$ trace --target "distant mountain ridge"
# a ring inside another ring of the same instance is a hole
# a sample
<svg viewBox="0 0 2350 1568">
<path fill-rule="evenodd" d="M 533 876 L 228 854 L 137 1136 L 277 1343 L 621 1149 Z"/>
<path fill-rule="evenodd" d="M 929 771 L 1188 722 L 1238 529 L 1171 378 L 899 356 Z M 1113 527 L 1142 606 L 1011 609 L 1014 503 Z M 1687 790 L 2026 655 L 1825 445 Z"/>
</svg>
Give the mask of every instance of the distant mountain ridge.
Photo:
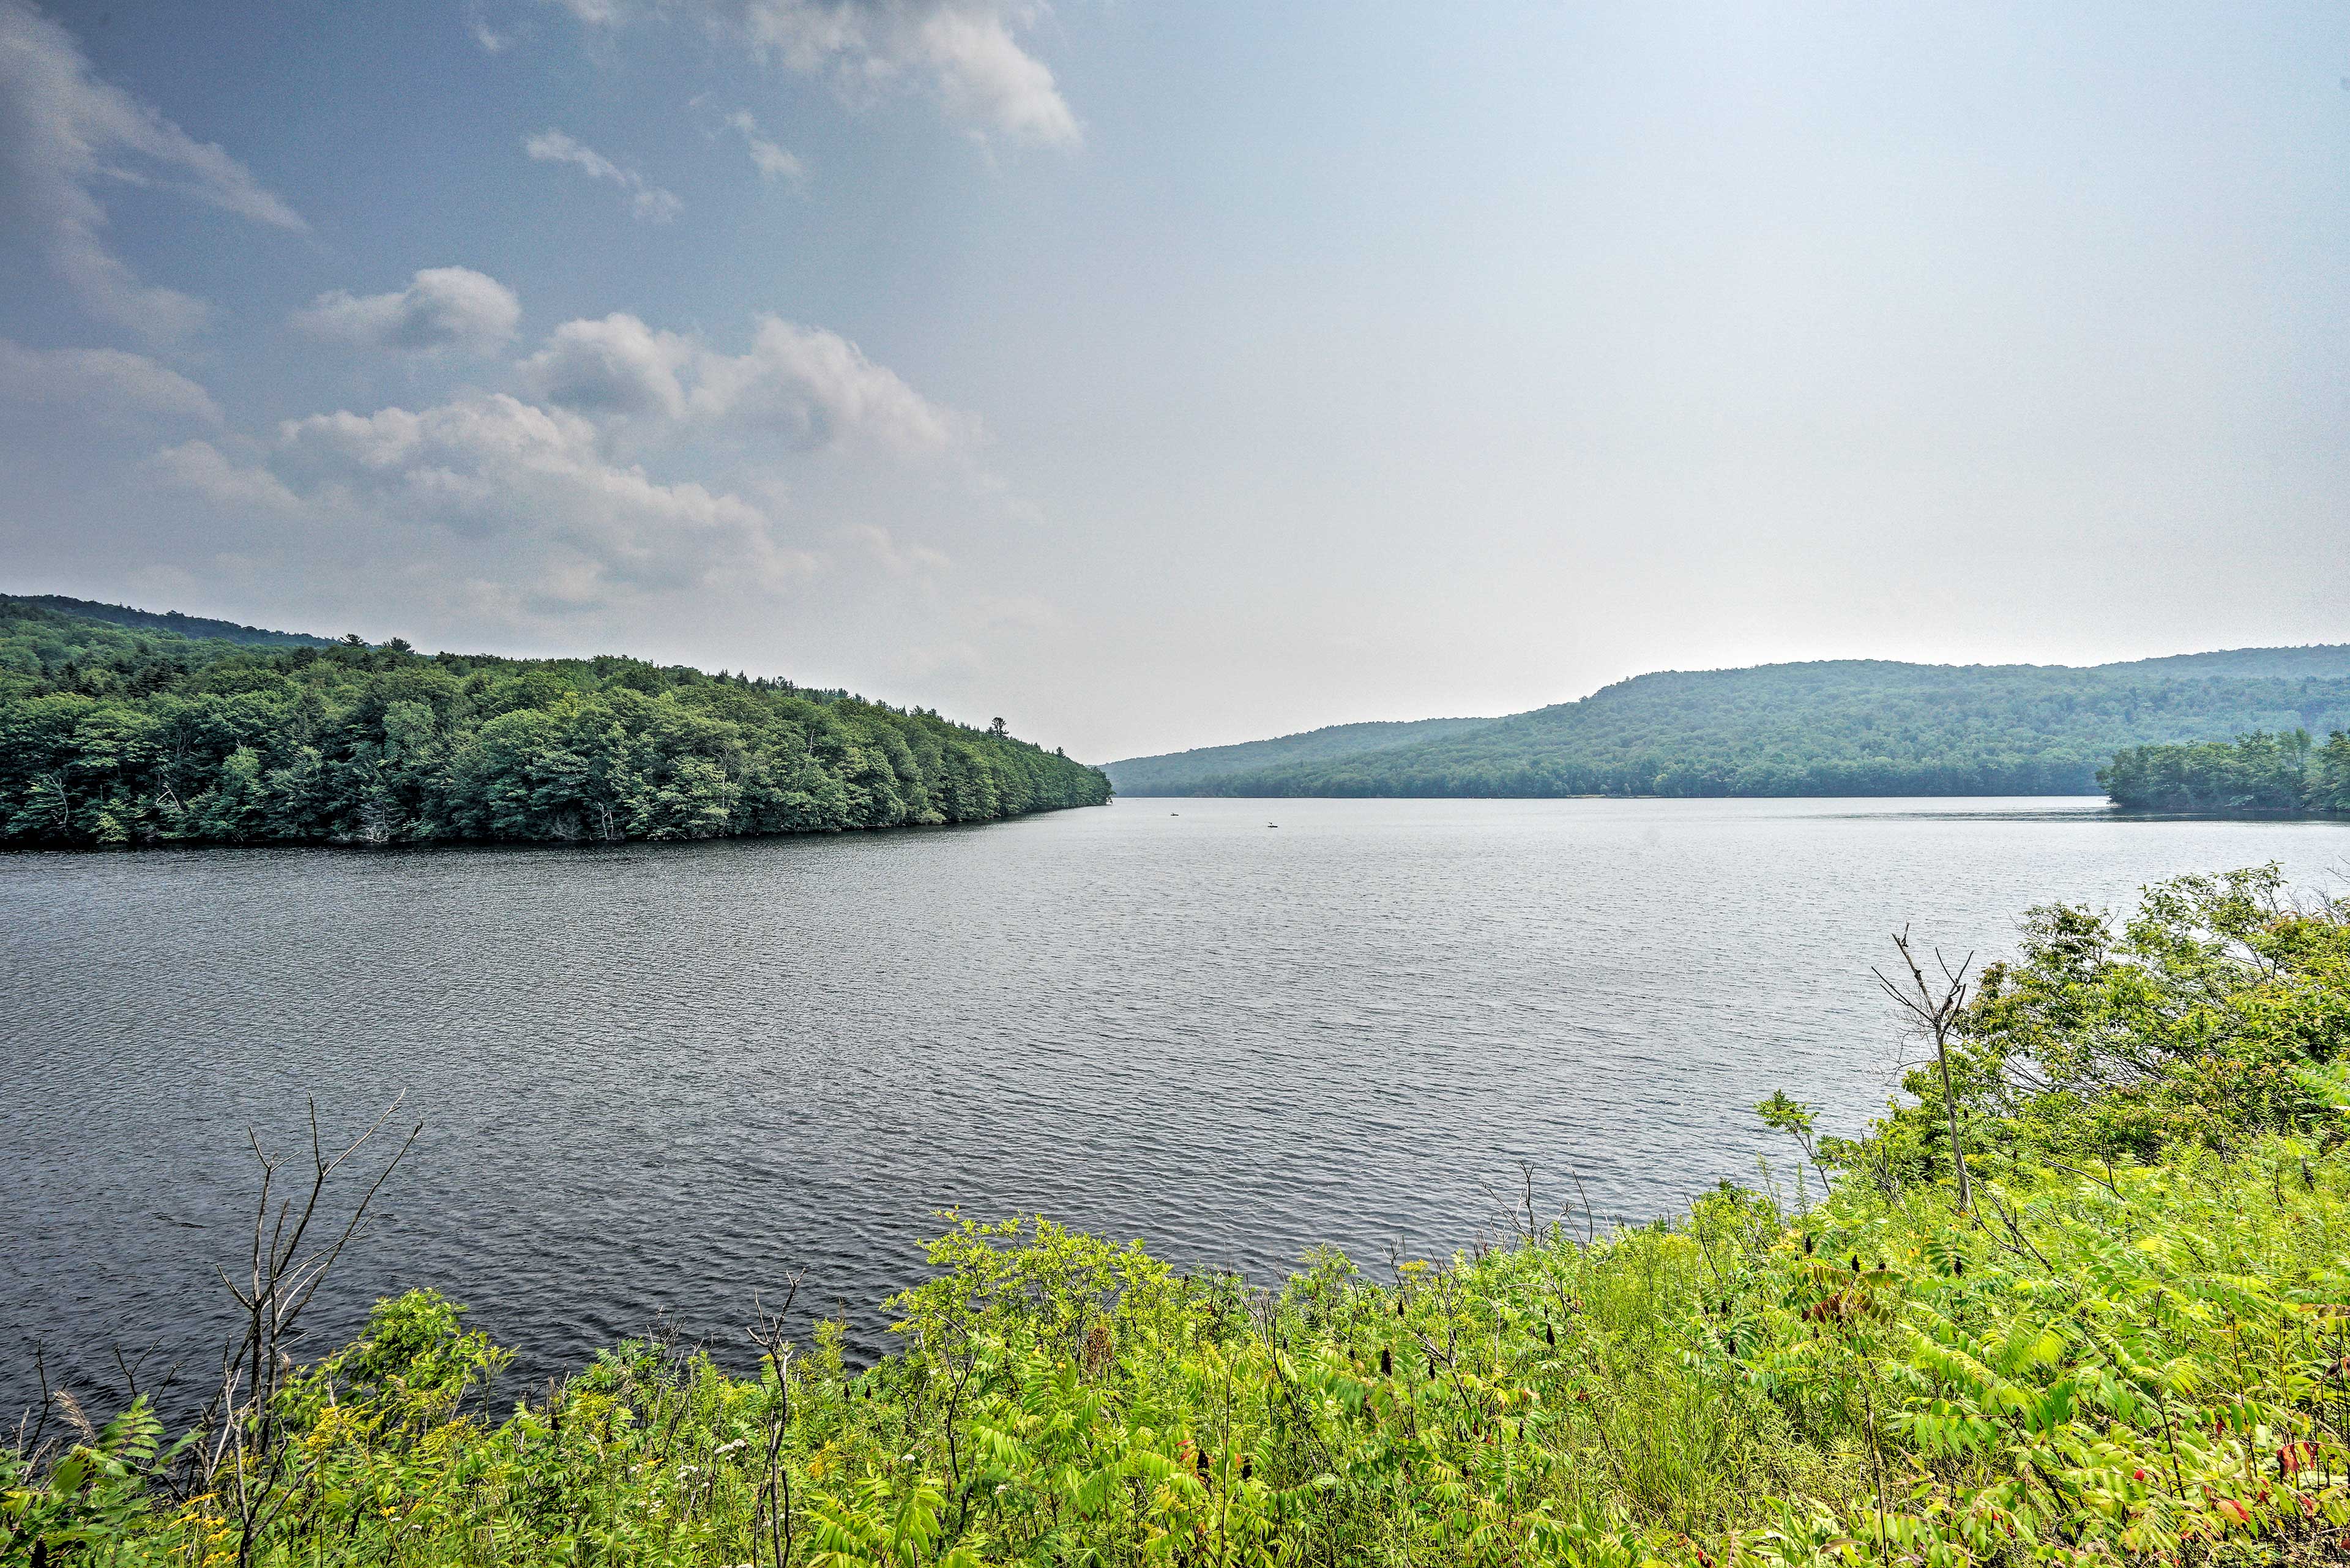
<svg viewBox="0 0 2350 1568">
<path fill-rule="evenodd" d="M 1655 672 L 1615 683 L 1580 700 L 1490 721 L 1457 721 L 1443 733 L 1407 733 L 1412 725 L 1357 725 L 1234 746 L 1111 763 L 1105 770 L 1122 794 L 1399 796 L 2042 794 L 2096 793 L 2096 770 L 2125 747 L 2220 739 L 2256 731 L 2350 729 L 2350 644 L 2169 656 L 2097 666 L 1934 666 L 1879 660 L 1826 660 L 1725 670 Z"/>
<path fill-rule="evenodd" d="M 1456 718 L 1396 722 L 1372 722 L 1332 726 L 1272 739 L 1130 759 L 1111 764 L 1113 781 L 1121 793 L 1142 794 L 1193 793 L 1186 790 L 1163 791 L 1154 786 L 1170 781 L 1183 783 L 1247 774 L 1283 764 L 1333 760 L 1447 738 L 1503 722 L 1497 718 Z"/>
<path fill-rule="evenodd" d="M 338 639 L 307 634 L 262 628 L 220 619 L 189 616 L 177 611 L 153 612 L 129 607 L 57 595 L 10 595 L 2 597 L 71 616 L 113 624 L 135 630 L 168 632 L 192 639 L 221 640 L 253 646 L 335 647 Z"/>
</svg>

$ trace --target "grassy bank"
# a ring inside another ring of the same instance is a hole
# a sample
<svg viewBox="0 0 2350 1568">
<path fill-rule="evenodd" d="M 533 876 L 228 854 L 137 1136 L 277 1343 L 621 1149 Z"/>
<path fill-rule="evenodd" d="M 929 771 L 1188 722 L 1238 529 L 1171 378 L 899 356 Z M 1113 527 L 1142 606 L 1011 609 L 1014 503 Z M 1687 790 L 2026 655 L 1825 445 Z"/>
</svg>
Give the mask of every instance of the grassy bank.
<svg viewBox="0 0 2350 1568">
<path fill-rule="evenodd" d="M 519 1402 L 475 1396 L 503 1359 L 445 1301 L 418 1293 L 380 1306 L 365 1337 L 172 1450 L 142 1408 L 9 1462 L 1 1524 L 11 1557 L 57 1562 L 897 1563 L 2281 1562 L 2350 1556 L 2350 1165 L 2338 1056 L 2350 1042 L 2350 927 L 2339 908 L 2293 909 L 2268 874 L 2175 883 L 2119 928 L 2082 910 L 2036 912 L 2021 957 L 1983 978 L 1953 1015 L 1951 1097 L 1892 1113 L 1866 1137 L 1814 1148 L 1800 1106 L 1773 1102 L 1828 1190 L 1720 1189 L 1678 1220 L 1607 1235 L 1527 1203 L 1486 1247 L 1369 1273 L 1326 1255 L 1274 1291 L 1175 1272 L 1142 1251 L 1035 1223 L 954 1226 L 932 1247 L 931 1280 L 896 1299 L 901 1352 L 864 1372 L 844 1366 L 833 1330 L 798 1345 L 770 1331 L 758 1376 L 733 1376 L 691 1348 L 633 1343 Z M 1954 1152 L 1966 1155 L 1970 1203 L 1959 1205 Z"/>
</svg>

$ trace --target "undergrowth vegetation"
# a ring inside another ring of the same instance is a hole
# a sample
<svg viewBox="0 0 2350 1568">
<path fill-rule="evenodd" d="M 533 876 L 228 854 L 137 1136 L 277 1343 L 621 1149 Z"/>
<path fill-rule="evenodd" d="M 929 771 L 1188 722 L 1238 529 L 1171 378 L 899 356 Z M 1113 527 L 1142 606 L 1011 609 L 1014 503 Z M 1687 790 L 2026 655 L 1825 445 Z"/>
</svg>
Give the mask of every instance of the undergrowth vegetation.
<svg viewBox="0 0 2350 1568">
<path fill-rule="evenodd" d="M 633 1342 L 520 1402 L 485 1395 L 504 1357 L 430 1292 L 380 1303 L 359 1340 L 171 1447 L 145 1406 L 1 1459 L 0 1552 L 41 1563 L 934 1564 L 1020 1563 L 2271 1563 L 2350 1559 L 2350 1148 L 2344 1147 L 2350 929 L 2340 906 L 2291 907 L 2271 871 L 2168 884 L 2120 932 L 2079 910 L 2035 913 L 2022 957 L 1988 976 L 1960 1010 L 1953 1099 L 1895 1111 L 1865 1138 L 1813 1145 L 1808 1108 L 1780 1096 L 1765 1110 L 1833 1171 L 1824 1199 L 1723 1186 L 1676 1220 L 1603 1234 L 1580 1211 L 1544 1216 L 1529 1197 L 1495 1242 L 1370 1273 L 1326 1253 L 1276 1291 L 1198 1274 L 1048 1222 L 954 1222 L 931 1248 L 930 1278 L 894 1300 L 899 1351 L 870 1369 L 848 1366 L 837 1326 L 796 1345 L 763 1314 L 757 1375 L 728 1373 L 698 1347 Z M 1946 1131 L 1960 1126 L 1971 1201 L 1960 1207 Z"/>
</svg>

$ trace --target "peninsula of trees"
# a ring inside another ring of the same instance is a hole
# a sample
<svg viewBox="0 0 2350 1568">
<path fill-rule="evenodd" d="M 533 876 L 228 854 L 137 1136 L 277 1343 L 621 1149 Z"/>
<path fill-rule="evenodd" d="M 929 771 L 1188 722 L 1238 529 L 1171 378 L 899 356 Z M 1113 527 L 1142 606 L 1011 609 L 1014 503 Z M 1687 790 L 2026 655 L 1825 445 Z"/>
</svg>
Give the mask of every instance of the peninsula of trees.
<svg viewBox="0 0 2350 1568">
<path fill-rule="evenodd" d="M 398 639 L 383 646 L 276 642 L 292 634 L 193 638 L 154 628 L 158 616 L 125 626 L 0 597 L 0 844 L 78 846 L 206 842 L 400 843 L 454 839 L 583 841 L 682 838 L 973 822 L 1107 801 L 1111 786 L 1099 771 L 1004 733 L 1001 720 L 985 729 L 781 680 L 658 666 L 633 659 L 530 659 L 417 653 Z"/>
<path fill-rule="evenodd" d="M 1548 797 L 1581 794 L 1697 796 L 2095 794 L 2100 768 L 2127 747 L 2178 744 L 2259 731 L 2327 732 L 2350 728 L 2350 645 L 2192 654 L 2106 666 L 1934 666 L 1869 660 L 1823 661 L 1715 671 L 1652 673 L 1613 684 L 1582 700 L 1503 718 L 1339 727 L 1273 741 L 1110 763 L 1106 771 L 1123 794 Z"/>
<path fill-rule="evenodd" d="M 2336 730 L 2321 747 L 2305 729 L 2284 733 L 2251 733 L 2229 742 L 2138 746 L 2121 752 L 2097 776 L 2116 805 L 2126 810 L 2158 812 L 2302 812 L 2350 815 L 2350 733 Z"/>
</svg>

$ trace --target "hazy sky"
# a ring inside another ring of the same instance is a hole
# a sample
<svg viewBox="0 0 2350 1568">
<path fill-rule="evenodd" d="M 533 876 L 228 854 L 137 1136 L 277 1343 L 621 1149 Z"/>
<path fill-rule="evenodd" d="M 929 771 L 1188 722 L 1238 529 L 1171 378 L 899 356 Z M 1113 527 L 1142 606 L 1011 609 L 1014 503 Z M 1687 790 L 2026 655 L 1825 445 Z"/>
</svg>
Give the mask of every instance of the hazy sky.
<svg viewBox="0 0 2350 1568">
<path fill-rule="evenodd" d="M 2079 662 L 2220 646 L 2350 640 L 2350 17 L 2343 5 L 1219 5 L 1100 0 L 499 0 L 0 4 L 0 583 L 440 649 L 643 655 L 839 685 L 1013 729 L 1093 761 L 1357 720 L 1519 711 L 1646 670 L 1842 656 Z"/>
</svg>

